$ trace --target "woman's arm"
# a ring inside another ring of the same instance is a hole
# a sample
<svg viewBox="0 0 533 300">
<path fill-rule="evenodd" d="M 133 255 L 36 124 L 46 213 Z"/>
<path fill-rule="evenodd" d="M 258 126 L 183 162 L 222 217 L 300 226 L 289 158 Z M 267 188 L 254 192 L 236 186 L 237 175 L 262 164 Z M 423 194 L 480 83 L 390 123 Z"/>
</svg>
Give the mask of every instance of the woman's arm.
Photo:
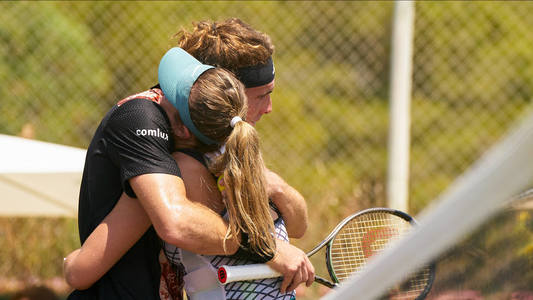
<svg viewBox="0 0 533 300">
<path fill-rule="evenodd" d="M 129 197 L 123 193 L 117 204 L 113 209 L 96 228 L 87 239 L 84 243 L 82 247 L 69 254 L 64 261 L 64 273 L 66 281 L 71 287 L 81 290 L 88 288 L 104 275 L 140 238 L 151 225 L 150 221 L 144 210 L 137 200 Z"/>
</svg>

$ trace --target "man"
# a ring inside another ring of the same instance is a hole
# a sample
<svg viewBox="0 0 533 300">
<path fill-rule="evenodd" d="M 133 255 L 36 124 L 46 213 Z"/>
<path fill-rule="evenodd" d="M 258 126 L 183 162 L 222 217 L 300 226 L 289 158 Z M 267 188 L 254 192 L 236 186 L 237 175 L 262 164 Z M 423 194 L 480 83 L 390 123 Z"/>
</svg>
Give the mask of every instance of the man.
<svg viewBox="0 0 533 300">
<path fill-rule="evenodd" d="M 232 18 L 219 22 L 204 21 L 196 23 L 192 31 L 181 30 L 176 35 L 178 46 L 182 48 L 203 63 L 223 68 L 232 71 L 245 86 L 245 90 L 248 100 L 248 112 L 246 121 L 255 126 L 262 116 L 272 111 L 272 102 L 271 95 L 275 86 L 274 72 L 275 70 L 272 58 L 274 47 L 269 36 L 252 28 L 251 26 L 236 18 Z M 281 212 L 286 224 L 289 236 L 293 238 L 301 238 L 306 231 L 308 224 L 307 206 L 303 197 L 298 191 L 289 185 L 277 174 L 269 170 L 267 174 L 269 196 Z"/>
</svg>

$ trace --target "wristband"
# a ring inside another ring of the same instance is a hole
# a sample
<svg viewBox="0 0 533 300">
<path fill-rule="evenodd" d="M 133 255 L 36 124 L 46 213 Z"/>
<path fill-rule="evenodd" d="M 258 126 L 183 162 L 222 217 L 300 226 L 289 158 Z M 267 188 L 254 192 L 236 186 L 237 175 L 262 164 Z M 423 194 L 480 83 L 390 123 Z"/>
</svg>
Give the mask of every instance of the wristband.
<svg viewBox="0 0 533 300">
<path fill-rule="evenodd" d="M 217 180 L 217 186 L 220 192 L 223 192 L 225 189 L 225 187 L 223 183 L 223 174 L 219 176 Z"/>
</svg>

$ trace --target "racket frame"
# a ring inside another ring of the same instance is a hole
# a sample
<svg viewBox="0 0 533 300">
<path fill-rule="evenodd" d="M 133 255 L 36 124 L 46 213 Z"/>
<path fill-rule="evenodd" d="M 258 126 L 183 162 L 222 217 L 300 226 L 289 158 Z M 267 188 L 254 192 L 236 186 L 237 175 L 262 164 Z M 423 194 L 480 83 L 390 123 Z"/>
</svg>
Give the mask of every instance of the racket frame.
<svg viewBox="0 0 533 300">
<path fill-rule="evenodd" d="M 326 244 L 326 264 L 328 272 L 332 280 L 332 282 L 318 276 L 315 276 L 315 281 L 332 288 L 338 286 L 340 282 L 332 265 L 332 246 L 336 236 L 346 224 L 354 219 L 363 215 L 377 212 L 388 213 L 399 217 L 408 222 L 413 226 L 417 226 L 418 224 L 414 218 L 408 214 L 402 211 L 390 208 L 375 207 L 377 208 L 368 208 L 353 214 L 347 217 L 340 222 L 323 241 L 307 254 L 309 257 L 317 252 Z M 433 261 L 428 267 L 430 274 L 428 281 L 424 289 L 416 299 L 417 300 L 424 299 L 430 291 L 434 281 L 436 269 L 436 265 Z"/>
</svg>

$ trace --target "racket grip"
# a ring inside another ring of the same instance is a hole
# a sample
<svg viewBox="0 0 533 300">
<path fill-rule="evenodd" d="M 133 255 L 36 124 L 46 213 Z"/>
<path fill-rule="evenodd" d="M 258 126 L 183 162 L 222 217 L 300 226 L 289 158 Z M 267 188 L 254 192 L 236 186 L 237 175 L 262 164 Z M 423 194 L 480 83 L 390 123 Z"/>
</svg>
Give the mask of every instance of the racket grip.
<svg viewBox="0 0 533 300">
<path fill-rule="evenodd" d="M 224 265 L 219 267 L 217 273 L 219 282 L 223 285 L 231 282 L 257 279 L 272 278 L 281 276 L 281 274 L 274 270 L 269 266 L 265 264 L 251 264 L 247 265 L 243 265 L 233 266 Z"/>
</svg>

